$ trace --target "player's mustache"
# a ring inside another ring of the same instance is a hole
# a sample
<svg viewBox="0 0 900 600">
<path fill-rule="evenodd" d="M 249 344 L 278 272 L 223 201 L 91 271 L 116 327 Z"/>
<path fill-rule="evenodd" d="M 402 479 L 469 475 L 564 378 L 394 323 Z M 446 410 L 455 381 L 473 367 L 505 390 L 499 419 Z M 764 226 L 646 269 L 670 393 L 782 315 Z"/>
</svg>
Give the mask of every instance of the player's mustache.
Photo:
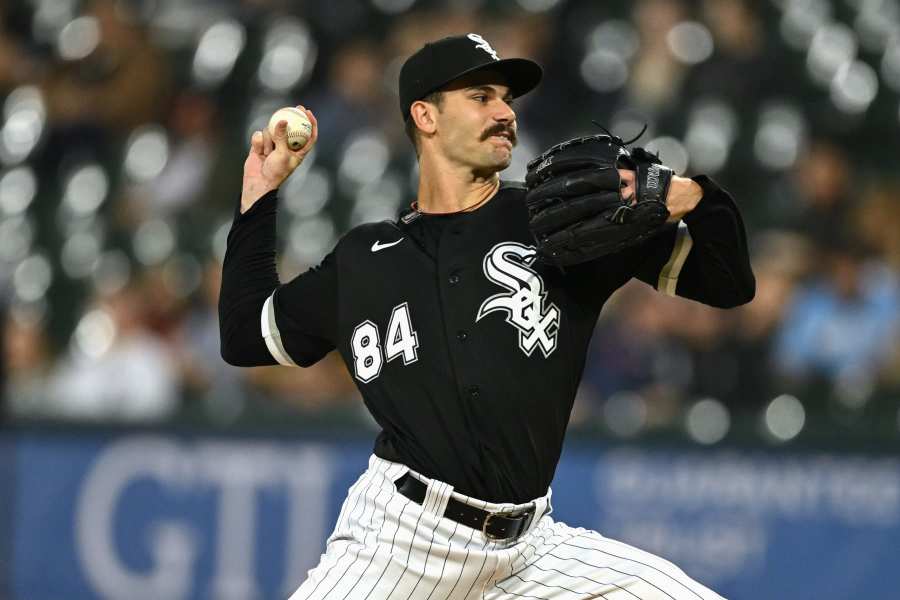
<svg viewBox="0 0 900 600">
<path fill-rule="evenodd" d="M 515 146 L 517 142 L 517 135 L 515 129 L 505 125 L 500 124 L 487 129 L 482 135 L 482 140 L 486 140 L 493 135 L 502 134 L 506 133 L 508 136 L 513 146 Z"/>
</svg>

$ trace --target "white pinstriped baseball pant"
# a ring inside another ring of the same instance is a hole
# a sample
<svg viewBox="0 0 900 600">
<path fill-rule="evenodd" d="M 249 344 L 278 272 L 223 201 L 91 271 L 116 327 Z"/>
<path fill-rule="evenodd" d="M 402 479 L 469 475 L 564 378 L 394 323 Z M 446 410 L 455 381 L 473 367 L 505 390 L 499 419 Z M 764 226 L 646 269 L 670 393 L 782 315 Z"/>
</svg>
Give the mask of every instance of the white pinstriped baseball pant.
<svg viewBox="0 0 900 600">
<path fill-rule="evenodd" d="M 510 543 L 491 541 L 480 532 L 440 516 L 450 497 L 491 511 L 520 509 L 530 505 L 490 504 L 455 493 L 450 485 L 422 477 L 403 466 L 372 456 L 367 470 L 351 488 L 320 562 L 289 600 L 491 600 L 523 598 L 545 600 L 723 600 L 720 596 L 688 577 L 681 569 L 663 559 L 590 530 L 573 528 L 550 518 L 550 495 L 535 500 L 536 516 L 527 532 Z M 429 489 L 421 506 L 397 492 L 393 482 L 407 472 L 427 483 Z"/>
</svg>

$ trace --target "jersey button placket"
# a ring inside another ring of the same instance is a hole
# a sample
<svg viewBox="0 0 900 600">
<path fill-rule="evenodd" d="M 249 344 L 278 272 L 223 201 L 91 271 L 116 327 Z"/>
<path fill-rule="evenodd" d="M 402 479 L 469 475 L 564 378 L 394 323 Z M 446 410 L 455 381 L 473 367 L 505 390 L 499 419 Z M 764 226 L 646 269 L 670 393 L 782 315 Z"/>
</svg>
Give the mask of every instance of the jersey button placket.
<svg viewBox="0 0 900 600">
<path fill-rule="evenodd" d="M 481 398 L 481 391 L 478 385 L 466 384 L 466 381 L 478 380 L 480 376 L 479 367 L 466 345 L 471 344 L 469 327 L 473 324 L 473 316 L 461 308 L 470 300 L 471 291 L 468 287 L 476 282 L 477 276 L 463 282 L 463 276 L 470 265 L 460 263 L 459 257 L 464 256 L 467 251 L 464 227 L 457 225 L 445 230 L 445 235 L 441 240 L 438 264 L 443 264 L 441 290 L 446 338 L 450 345 L 449 352 L 460 387 L 459 388 L 460 397 L 472 402 L 478 402 Z"/>
</svg>

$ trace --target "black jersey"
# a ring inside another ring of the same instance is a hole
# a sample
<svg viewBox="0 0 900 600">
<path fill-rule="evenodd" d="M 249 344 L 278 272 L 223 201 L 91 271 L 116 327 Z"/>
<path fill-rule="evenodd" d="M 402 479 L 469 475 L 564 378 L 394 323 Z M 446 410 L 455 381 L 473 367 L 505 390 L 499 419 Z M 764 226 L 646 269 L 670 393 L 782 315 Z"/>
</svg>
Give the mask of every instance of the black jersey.
<svg viewBox="0 0 900 600">
<path fill-rule="evenodd" d="M 640 246 L 594 262 L 563 270 L 535 261 L 535 249 L 528 229 L 523 186 L 504 183 L 494 198 L 476 210 L 439 218 L 409 211 L 397 220 L 363 225 L 347 232 L 319 266 L 280 286 L 274 271 L 275 193 L 262 198 L 245 214 L 236 216 L 226 251 L 220 307 L 223 356 L 232 363 L 245 365 L 280 364 L 309 366 L 337 347 L 380 429 L 374 454 L 450 484 L 464 494 L 488 501 L 521 503 L 545 494 L 554 474 L 594 326 L 602 306 L 614 291 L 635 276 L 664 292 L 727 308 L 751 299 L 755 288 L 741 216 L 730 196 L 705 176 L 701 178 L 705 196 L 692 213 Z"/>
</svg>

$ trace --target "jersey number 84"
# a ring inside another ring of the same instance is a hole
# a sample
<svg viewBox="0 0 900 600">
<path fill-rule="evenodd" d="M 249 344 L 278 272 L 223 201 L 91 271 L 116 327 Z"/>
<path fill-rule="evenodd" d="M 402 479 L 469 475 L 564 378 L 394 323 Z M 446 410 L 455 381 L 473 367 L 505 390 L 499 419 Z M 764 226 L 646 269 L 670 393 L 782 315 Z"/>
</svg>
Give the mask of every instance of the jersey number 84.
<svg viewBox="0 0 900 600">
<path fill-rule="evenodd" d="M 363 383 L 370 382 L 379 376 L 384 362 L 389 362 L 395 358 L 402 357 L 404 365 L 408 365 L 418 360 L 417 350 L 419 346 L 418 337 L 412 326 L 408 304 L 405 302 L 392 309 L 386 332 L 383 355 L 377 326 L 370 320 L 366 320 L 355 327 L 351 339 L 351 347 L 354 359 L 353 364 L 355 377 Z"/>
</svg>

